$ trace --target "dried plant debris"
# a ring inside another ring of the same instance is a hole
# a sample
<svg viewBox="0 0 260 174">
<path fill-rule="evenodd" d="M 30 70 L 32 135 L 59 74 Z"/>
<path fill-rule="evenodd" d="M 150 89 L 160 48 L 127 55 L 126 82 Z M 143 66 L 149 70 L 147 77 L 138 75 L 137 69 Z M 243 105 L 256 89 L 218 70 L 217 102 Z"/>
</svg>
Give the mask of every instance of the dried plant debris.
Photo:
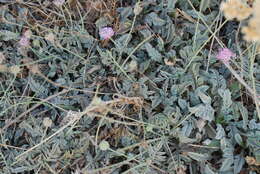
<svg viewBox="0 0 260 174">
<path fill-rule="evenodd" d="M 30 173 L 49 174 L 145 174 L 149 173 L 168 174 L 246 174 L 260 174 L 260 68 L 259 49 L 260 27 L 259 2 L 255 0 L 87 0 L 44 0 L 38 1 L 18 0 L 14 1 L 0 0 L 0 131 L 1 135 L 0 150 L 0 174 L 26 174 Z"/>
</svg>

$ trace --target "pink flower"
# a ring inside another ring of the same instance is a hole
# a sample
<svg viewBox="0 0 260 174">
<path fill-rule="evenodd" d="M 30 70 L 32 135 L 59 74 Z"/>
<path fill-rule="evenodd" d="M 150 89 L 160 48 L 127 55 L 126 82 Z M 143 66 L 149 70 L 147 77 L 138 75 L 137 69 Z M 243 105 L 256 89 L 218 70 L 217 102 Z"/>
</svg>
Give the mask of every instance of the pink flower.
<svg viewBox="0 0 260 174">
<path fill-rule="evenodd" d="M 65 0 L 54 0 L 53 2 L 56 6 L 60 7 L 61 6 L 65 3 Z"/>
<path fill-rule="evenodd" d="M 22 36 L 19 42 L 19 45 L 23 47 L 28 47 L 30 43 L 29 38 L 25 36 Z"/>
<path fill-rule="evenodd" d="M 228 63 L 232 57 L 235 57 L 235 55 L 230 49 L 226 48 L 223 48 L 219 50 L 217 56 L 215 57 L 219 60 L 225 62 L 223 63 Z"/>
<path fill-rule="evenodd" d="M 101 39 L 105 40 L 109 39 L 115 34 L 112 27 L 104 27 L 100 29 L 99 34 L 101 38 Z"/>
</svg>

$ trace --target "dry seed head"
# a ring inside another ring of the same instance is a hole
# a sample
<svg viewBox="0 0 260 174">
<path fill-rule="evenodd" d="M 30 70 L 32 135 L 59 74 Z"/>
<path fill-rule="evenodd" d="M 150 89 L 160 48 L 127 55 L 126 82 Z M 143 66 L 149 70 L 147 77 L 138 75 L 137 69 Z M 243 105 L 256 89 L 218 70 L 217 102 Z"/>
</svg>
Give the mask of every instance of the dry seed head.
<svg viewBox="0 0 260 174">
<path fill-rule="evenodd" d="M 134 72 L 133 71 L 137 70 L 138 66 L 138 63 L 134 60 L 133 60 L 129 63 L 128 68 L 129 73 L 130 72 Z"/>
<path fill-rule="evenodd" d="M 26 30 L 23 35 L 25 37 L 29 39 L 29 37 L 30 39 L 32 35 L 32 31 L 30 30 Z"/>
<path fill-rule="evenodd" d="M 6 59 L 3 53 L 1 51 L 0 54 L 0 64 L 2 64 L 5 60 Z"/>
<path fill-rule="evenodd" d="M 260 10 L 259 12 L 260 6 L 260 1 L 256 1 L 254 4 L 253 11 L 253 17 L 249 20 L 248 25 L 249 26 L 245 26 L 242 28 L 242 32 L 244 35 L 244 39 L 249 42 L 259 42 L 260 40 L 260 29 L 259 31 L 260 25 Z"/>
<path fill-rule="evenodd" d="M 67 114 L 63 119 L 61 122 L 61 125 L 72 124 L 73 123 L 80 118 L 80 113 L 78 112 L 69 110 L 67 113 Z"/>
<path fill-rule="evenodd" d="M 19 74 L 21 72 L 21 68 L 19 66 L 15 65 L 10 67 L 9 68 L 9 72 L 15 75 Z"/>
<path fill-rule="evenodd" d="M 47 36 L 46 34 L 44 38 L 49 41 L 53 44 L 55 43 L 55 35 L 52 33 L 48 33 Z"/>
<path fill-rule="evenodd" d="M 52 123 L 52 120 L 50 118 L 46 117 L 45 117 L 43 121 L 43 123 L 44 127 L 49 128 L 47 127 L 51 127 Z"/>
<path fill-rule="evenodd" d="M 256 162 L 258 161 L 253 157 L 247 156 L 246 159 L 247 164 L 251 165 L 260 166 L 260 162 Z"/>
<path fill-rule="evenodd" d="M 247 18 L 251 15 L 253 11 L 252 8 L 248 7 L 248 5 L 240 0 L 227 0 L 226 2 L 222 2 L 220 6 L 220 10 L 223 11 L 224 15 L 228 20 L 237 19 L 239 21 L 243 20 Z"/>
<path fill-rule="evenodd" d="M 134 8 L 134 13 L 135 15 L 139 15 L 142 11 L 143 9 L 140 2 L 136 3 L 136 4 Z"/>
<path fill-rule="evenodd" d="M 8 67 L 5 65 L 1 65 L 0 63 L 0 72 L 7 72 L 8 71 Z"/>
</svg>

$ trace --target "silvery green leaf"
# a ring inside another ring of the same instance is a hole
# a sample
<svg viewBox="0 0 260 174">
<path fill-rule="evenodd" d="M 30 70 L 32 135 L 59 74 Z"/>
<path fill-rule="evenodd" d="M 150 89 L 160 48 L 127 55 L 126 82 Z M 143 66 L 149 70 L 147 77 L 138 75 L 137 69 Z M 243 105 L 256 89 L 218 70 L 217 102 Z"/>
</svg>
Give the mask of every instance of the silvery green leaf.
<svg viewBox="0 0 260 174">
<path fill-rule="evenodd" d="M 204 170 L 204 173 L 207 174 L 218 174 L 212 170 L 209 166 L 208 164 L 207 164 Z"/>
<path fill-rule="evenodd" d="M 245 163 L 245 161 L 244 157 L 240 155 L 236 155 L 234 161 L 234 174 L 236 174 L 240 173 L 240 172 L 242 168 Z"/>
<path fill-rule="evenodd" d="M 215 139 L 218 139 L 219 140 L 226 136 L 226 134 L 224 129 L 221 124 L 217 124 L 217 133 Z"/>
<path fill-rule="evenodd" d="M 207 95 L 205 94 L 207 90 L 209 87 L 207 86 L 202 86 L 198 88 L 197 88 L 195 92 L 199 97 L 204 104 L 211 104 L 211 98 Z"/>
<path fill-rule="evenodd" d="M 59 84 L 64 85 L 66 84 L 66 79 L 62 78 L 59 78 L 55 81 Z"/>
<path fill-rule="evenodd" d="M 232 158 L 226 158 L 222 163 L 220 170 L 221 172 L 225 172 L 232 169 L 232 166 L 234 162 Z"/>
<path fill-rule="evenodd" d="M 242 116 L 243 122 L 243 128 L 246 129 L 247 129 L 248 121 L 248 111 L 240 101 L 239 103 L 237 103 L 239 110 Z"/>
<path fill-rule="evenodd" d="M 206 33 L 203 32 L 199 32 L 196 34 L 196 38 L 194 34 L 193 39 L 193 41 L 194 39 L 196 43 L 193 47 L 194 51 L 195 50 L 201 49 L 199 48 L 208 40 L 208 36 L 204 34 Z"/>
<path fill-rule="evenodd" d="M 132 35 L 130 34 L 125 34 L 119 37 L 119 38 L 115 40 L 116 46 L 120 51 L 125 51 L 123 50 L 121 49 L 125 49 L 125 45 L 126 47 L 131 40 L 132 39 Z"/>
<path fill-rule="evenodd" d="M 211 0 L 201 0 L 200 7 L 200 11 L 204 12 L 208 7 L 209 9 L 210 3 L 211 5 Z"/>
<path fill-rule="evenodd" d="M 208 154 L 203 153 L 205 154 L 203 154 L 194 152 L 188 152 L 187 155 L 191 158 L 197 161 L 205 161 L 209 158 Z"/>
<path fill-rule="evenodd" d="M 31 77 L 30 76 L 28 83 L 29 81 L 30 89 L 38 95 L 40 95 L 47 94 L 48 92 L 48 90 L 44 88 L 44 86 L 37 82 Z"/>
<path fill-rule="evenodd" d="M 163 39 L 160 37 L 157 38 L 157 43 L 158 43 L 156 47 L 159 51 L 163 51 L 164 49 L 164 44 L 165 44 Z"/>
<path fill-rule="evenodd" d="M 84 48 L 86 48 L 90 49 L 93 44 L 95 40 L 90 34 L 85 31 L 84 33 L 80 33 L 84 35 L 84 37 L 80 37 L 78 38 L 81 43 L 82 43 Z"/>
<path fill-rule="evenodd" d="M 149 60 L 143 61 L 144 62 L 140 63 L 139 70 L 141 73 L 144 73 L 149 67 L 151 63 L 151 62 L 150 58 Z"/>
<path fill-rule="evenodd" d="M 175 29 L 175 27 L 171 19 L 167 19 L 166 23 L 167 22 L 166 26 L 165 24 L 165 27 L 162 28 L 162 35 L 161 35 L 165 42 L 171 44 L 175 44 L 173 43 L 176 38 Z"/>
<path fill-rule="evenodd" d="M 184 136 L 181 134 L 179 135 L 178 136 L 180 143 L 185 144 L 189 143 L 193 143 L 196 142 L 196 139 L 189 138 L 185 136 Z"/>
<path fill-rule="evenodd" d="M 211 121 L 214 120 L 214 109 L 210 106 L 212 105 L 206 104 L 207 105 L 203 104 L 199 104 L 201 105 L 198 105 L 194 107 L 189 108 L 190 112 L 195 114 L 195 116 L 199 117 L 205 120 Z"/>
<path fill-rule="evenodd" d="M 182 110 L 187 109 L 188 106 L 187 101 L 180 98 L 178 100 L 178 104 Z"/>
<path fill-rule="evenodd" d="M 22 167 L 10 168 L 9 170 L 10 173 L 10 169 L 11 169 L 11 172 L 14 173 L 24 173 L 25 171 L 25 173 L 32 170 L 33 168 L 34 167 L 26 166 L 20 166 Z"/>
<path fill-rule="evenodd" d="M 200 69 L 201 63 L 199 63 L 195 62 L 192 66 L 192 72 L 195 78 L 197 79 L 198 78 Z"/>
<path fill-rule="evenodd" d="M 175 57 L 176 55 L 176 51 L 175 50 L 171 50 L 166 53 L 167 58 L 171 59 Z"/>
<path fill-rule="evenodd" d="M 252 130 L 256 129 L 260 130 L 260 123 L 259 122 L 257 123 L 255 119 L 251 119 L 253 120 L 250 120 L 249 124 L 249 128 Z"/>
<path fill-rule="evenodd" d="M 153 96 L 149 98 L 152 100 L 152 108 L 154 108 L 158 106 L 162 101 L 162 97 L 158 95 L 157 96 Z"/>
<path fill-rule="evenodd" d="M 34 127 L 30 124 L 24 121 L 21 123 L 20 123 L 19 127 L 25 129 L 26 132 L 30 134 L 30 136 L 34 138 L 38 136 L 41 136 L 42 134 L 42 133 L 39 128 L 40 127 Z"/>
<path fill-rule="evenodd" d="M 121 21 L 125 21 L 131 14 L 132 16 L 133 10 L 131 7 L 126 7 L 124 8 L 118 8 L 117 10 L 119 11 L 120 15 Z"/>
<path fill-rule="evenodd" d="M 145 17 L 145 21 L 150 25 L 153 24 L 155 26 L 163 26 L 166 22 L 166 21 L 162 19 L 154 12 L 153 12 L 149 14 Z"/>
<path fill-rule="evenodd" d="M 177 1 L 178 0 L 168 0 L 167 7 L 167 11 L 169 12 L 173 12 L 175 9 L 175 5 Z"/>
<path fill-rule="evenodd" d="M 162 61 L 162 56 L 159 52 L 159 51 L 156 50 L 150 43 L 146 43 L 145 46 L 146 49 L 148 54 L 151 59 L 158 62 Z"/>
<path fill-rule="evenodd" d="M 182 123 L 183 127 L 181 129 L 181 134 L 184 136 L 189 137 L 193 129 L 193 126 L 191 122 L 185 121 Z"/>
<path fill-rule="evenodd" d="M 236 133 L 235 135 L 235 139 L 238 144 L 242 146 L 244 145 L 242 144 L 244 144 L 241 136 L 239 135 L 241 134 Z"/>
<path fill-rule="evenodd" d="M 0 40 L 6 41 L 13 40 L 17 40 L 19 37 L 19 33 L 15 33 L 7 30 L 0 30 Z"/>
<path fill-rule="evenodd" d="M 208 82 L 212 85 L 211 92 L 212 94 L 216 94 L 216 92 L 217 92 L 219 88 L 226 89 L 226 82 L 225 78 L 221 75 L 220 75 L 218 71 L 214 70 L 210 70 L 210 72 L 209 73 L 205 73 L 204 71 L 204 76 L 205 74 L 204 79 L 205 77 L 207 81 L 210 81 Z"/>
<path fill-rule="evenodd" d="M 105 27 L 110 25 L 111 23 L 107 17 L 100 17 L 95 23 L 96 27 L 99 28 Z"/>
<path fill-rule="evenodd" d="M 145 38 L 147 38 L 151 36 L 152 35 L 151 31 L 147 29 L 144 29 L 139 31 L 143 36 Z"/>
<path fill-rule="evenodd" d="M 175 108 L 168 105 L 164 108 L 164 109 L 163 113 L 168 116 L 173 114 L 175 112 Z"/>
<path fill-rule="evenodd" d="M 191 46 L 186 46 L 182 48 L 179 52 L 179 53 L 181 57 L 181 58 L 185 59 L 189 59 L 190 57 L 191 55 L 192 57 L 193 51 Z"/>
<path fill-rule="evenodd" d="M 109 54 L 108 50 L 104 51 L 98 47 L 97 46 L 97 50 L 100 56 L 101 56 L 100 59 L 101 57 L 101 61 L 104 65 L 108 65 L 112 63 L 112 61 Z"/>
<path fill-rule="evenodd" d="M 224 89 L 226 90 L 222 89 L 219 89 L 218 92 L 221 97 L 222 97 L 223 103 L 223 109 L 225 109 L 229 108 L 232 104 L 231 93 L 229 89 Z"/>
<path fill-rule="evenodd" d="M 158 126 L 162 128 L 166 128 L 168 126 L 169 122 L 168 118 L 163 114 L 160 113 L 155 115 L 151 118 L 151 123 L 153 123 L 153 124 Z"/>
</svg>

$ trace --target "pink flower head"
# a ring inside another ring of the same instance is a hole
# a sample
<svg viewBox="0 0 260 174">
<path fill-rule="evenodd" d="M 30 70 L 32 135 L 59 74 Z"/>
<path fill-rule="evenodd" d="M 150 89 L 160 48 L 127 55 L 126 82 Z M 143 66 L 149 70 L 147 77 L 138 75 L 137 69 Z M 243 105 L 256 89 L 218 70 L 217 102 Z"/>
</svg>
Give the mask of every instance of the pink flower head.
<svg viewBox="0 0 260 174">
<path fill-rule="evenodd" d="M 19 42 L 19 45 L 23 47 L 28 47 L 30 43 L 29 38 L 25 36 L 22 36 Z"/>
<path fill-rule="evenodd" d="M 116 32 L 114 32 L 112 27 L 104 27 L 100 29 L 99 34 L 101 38 L 101 39 L 106 40 L 111 38 L 115 33 Z"/>
<path fill-rule="evenodd" d="M 65 3 L 65 0 L 54 0 L 53 2 L 56 6 L 60 7 L 61 6 Z"/>
<path fill-rule="evenodd" d="M 235 57 L 235 55 L 230 49 L 226 48 L 223 48 L 219 50 L 217 56 L 215 57 L 219 60 L 225 62 L 223 63 L 228 63 L 231 58 L 231 57 Z"/>
</svg>

